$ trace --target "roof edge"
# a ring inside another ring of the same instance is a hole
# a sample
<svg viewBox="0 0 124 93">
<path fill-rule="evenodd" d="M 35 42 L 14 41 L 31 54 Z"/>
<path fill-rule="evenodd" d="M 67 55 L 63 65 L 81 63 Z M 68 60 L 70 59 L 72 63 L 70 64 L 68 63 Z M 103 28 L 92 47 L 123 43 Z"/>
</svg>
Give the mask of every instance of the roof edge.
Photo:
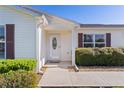
<svg viewBox="0 0 124 93">
<path fill-rule="evenodd" d="M 31 6 L 23 5 L 16 5 L 19 7 L 27 10 L 35 13 L 39 15 L 45 15 L 49 17 L 54 18 L 52 17 L 56 18 L 66 21 L 76 24 L 80 25 L 81 24 L 77 22 L 72 20 L 61 17 L 48 13 L 42 10 L 32 8 Z"/>
<path fill-rule="evenodd" d="M 99 27 L 97 28 L 106 27 L 124 27 L 124 24 L 80 24 L 80 28 L 88 28 L 93 27 L 91 28 Z"/>
</svg>

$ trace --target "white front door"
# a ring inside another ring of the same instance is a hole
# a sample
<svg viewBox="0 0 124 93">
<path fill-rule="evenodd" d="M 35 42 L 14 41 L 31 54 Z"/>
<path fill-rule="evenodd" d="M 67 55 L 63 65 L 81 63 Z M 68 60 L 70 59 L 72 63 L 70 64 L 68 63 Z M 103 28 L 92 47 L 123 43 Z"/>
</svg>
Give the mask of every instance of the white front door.
<svg viewBox="0 0 124 93">
<path fill-rule="evenodd" d="M 49 59 L 52 60 L 57 61 L 55 60 L 60 60 L 60 50 L 61 46 L 60 43 L 61 45 L 60 40 L 60 35 L 58 34 L 51 34 L 49 37 Z"/>
</svg>

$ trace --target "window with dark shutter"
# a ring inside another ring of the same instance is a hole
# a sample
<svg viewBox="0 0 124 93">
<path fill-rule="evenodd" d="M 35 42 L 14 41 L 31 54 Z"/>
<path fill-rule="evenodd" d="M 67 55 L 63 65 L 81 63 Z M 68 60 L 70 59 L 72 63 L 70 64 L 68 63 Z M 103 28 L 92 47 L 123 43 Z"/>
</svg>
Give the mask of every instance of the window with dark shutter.
<svg viewBox="0 0 124 93">
<path fill-rule="evenodd" d="M 4 59 L 5 57 L 5 30 L 4 25 L 0 25 L 0 59 Z"/>
<path fill-rule="evenodd" d="M 14 35 L 15 25 L 13 24 L 6 24 L 6 58 L 9 59 L 14 59 Z"/>
<path fill-rule="evenodd" d="M 83 47 L 83 33 L 78 33 L 78 47 Z"/>
<path fill-rule="evenodd" d="M 106 33 L 106 47 L 111 47 L 111 33 Z"/>
<path fill-rule="evenodd" d="M 84 36 L 83 41 L 83 46 L 86 48 L 93 48 L 97 47 L 100 48 L 105 47 L 106 43 L 105 39 L 106 41 L 105 36 L 107 35 L 103 34 L 83 34 L 83 38 Z"/>
</svg>

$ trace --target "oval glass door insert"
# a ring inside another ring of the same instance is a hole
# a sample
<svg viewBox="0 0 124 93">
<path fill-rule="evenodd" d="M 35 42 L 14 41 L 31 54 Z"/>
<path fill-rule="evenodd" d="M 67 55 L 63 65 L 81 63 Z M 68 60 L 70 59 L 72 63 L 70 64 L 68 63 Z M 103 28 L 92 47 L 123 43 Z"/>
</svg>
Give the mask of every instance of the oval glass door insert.
<svg viewBox="0 0 124 93">
<path fill-rule="evenodd" d="M 56 37 L 53 37 L 52 41 L 52 45 L 53 49 L 56 49 L 57 47 L 57 41 Z"/>
</svg>

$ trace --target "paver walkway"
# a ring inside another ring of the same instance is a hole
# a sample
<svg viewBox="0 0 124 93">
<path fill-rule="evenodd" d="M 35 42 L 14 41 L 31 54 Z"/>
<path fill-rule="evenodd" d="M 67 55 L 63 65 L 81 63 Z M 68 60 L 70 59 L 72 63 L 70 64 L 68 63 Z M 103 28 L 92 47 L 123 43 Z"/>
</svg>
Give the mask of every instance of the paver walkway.
<svg viewBox="0 0 124 93">
<path fill-rule="evenodd" d="M 101 71 L 97 72 L 96 71 L 94 72 L 78 72 L 70 71 L 68 70 L 68 66 L 71 66 L 71 63 L 67 62 L 62 62 L 58 63 L 48 63 L 46 66 L 48 67 L 45 72 L 43 76 L 38 85 L 40 87 L 103 87 L 120 86 L 124 86 L 124 72 L 99 72 Z"/>
</svg>

